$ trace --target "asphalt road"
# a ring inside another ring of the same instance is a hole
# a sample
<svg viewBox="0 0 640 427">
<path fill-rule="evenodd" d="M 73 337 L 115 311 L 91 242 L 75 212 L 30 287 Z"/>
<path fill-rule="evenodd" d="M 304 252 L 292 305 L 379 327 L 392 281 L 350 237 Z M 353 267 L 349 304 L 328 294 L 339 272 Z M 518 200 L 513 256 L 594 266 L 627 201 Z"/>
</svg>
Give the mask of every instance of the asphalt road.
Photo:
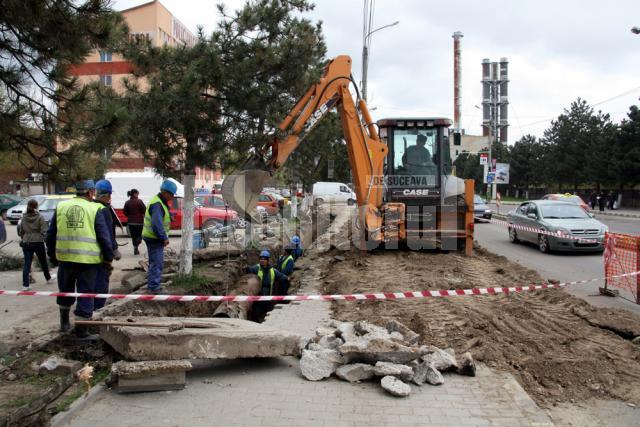
<svg viewBox="0 0 640 427">
<path fill-rule="evenodd" d="M 562 282 L 604 277 L 602 253 L 560 253 L 542 254 L 534 244 L 524 243 L 513 244 L 509 241 L 506 227 L 490 223 L 476 223 L 475 232 L 475 238 L 482 246 L 491 251 L 539 272 L 544 279 L 554 279 Z M 595 306 L 625 308 L 640 314 L 640 306 L 620 298 L 605 297 L 598 295 L 598 287 L 603 285 L 603 281 L 569 286 L 567 290 L 571 293 L 586 300 Z M 640 219 L 601 217 L 599 220 L 608 226 L 610 231 L 629 234 L 640 234 Z M 625 297 L 632 298 L 629 292 Z"/>
</svg>

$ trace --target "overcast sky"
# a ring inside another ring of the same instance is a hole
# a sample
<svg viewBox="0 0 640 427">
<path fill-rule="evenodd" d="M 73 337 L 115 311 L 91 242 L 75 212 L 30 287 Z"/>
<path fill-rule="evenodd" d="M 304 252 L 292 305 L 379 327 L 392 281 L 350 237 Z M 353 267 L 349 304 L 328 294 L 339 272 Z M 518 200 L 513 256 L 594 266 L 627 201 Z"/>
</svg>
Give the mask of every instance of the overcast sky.
<svg viewBox="0 0 640 427">
<path fill-rule="evenodd" d="M 446 2 L 429 0 L 376 0 L 373 29 L 399 20 L 399 25 L 374 33 L 371 46 L 368 85 L 369 107 L 375 107 L 374 119 L 392 116 L 442 116 L 453 118 L 453 31 L 462 31 L 462 127 L 470 134 L 481 134 L 481 111 L 473 107 L 481 102 L 481 60 L 486 57 L 496 61 L 503 57 L 509 59 L 509 143 L 528 133 L 541 136 L 549 121 L 580 96 L 618 121 L 625 117 L 630 105 L 640 103 L 640 36 L 630 32 L 631 27 L 640 25 L 640 0 L 553 0 L 451 0 Z M 329 57 L 347 53 L 354 59 L 354 77 L 360 82 L 361 72 L 363 0 L 316 0 L 316 8 L 307 17 L 322 22 Z M 211 31 L 220 18 L 215 7 L 217 0 L 161 0 L 163 4 L 193 32 L 199 24 Z M 119 10 L 147 2 L 143 0 L 116 0 L 113 5 Z M 244 4 L 243 0 L 223 1 L 231 10 Z"/>
</svg>

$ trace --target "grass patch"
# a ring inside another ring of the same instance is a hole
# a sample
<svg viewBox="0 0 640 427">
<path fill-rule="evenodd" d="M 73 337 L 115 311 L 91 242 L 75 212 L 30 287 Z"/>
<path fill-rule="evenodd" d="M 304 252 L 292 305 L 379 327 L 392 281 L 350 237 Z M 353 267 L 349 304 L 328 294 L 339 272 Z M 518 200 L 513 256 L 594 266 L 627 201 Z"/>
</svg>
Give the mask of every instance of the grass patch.
<svg viewBox="0 0 640 427">
<path fill-rule="evenodd" d="M 10 256 L 6 254 L 0 254 L 0 271 L 5 271 L 22 269 L 23 265 L 23 259 L 21 258 Z"/>
<path fill-rule="evenodd" d="M 73 402 L 82 396 L 84 390 L 83 386 L 78 384 L 74 385 L 75 389 L 69 394 L 60 402 L 56 405 L 55 410 L 56 413 L 67 411 Z"/>
<path fill-rule="evenodd" d="M 18 408 L 28 404 L 32 401 L 32 398 L 28 397 L 19 397 L 8 402 L 7 407 L 9 407 Z"/>
<path fill-rule="evenodd" d="M 196 271 L 190 275 L 186 276 L 176 276 L 173 280 L 172 287 L 180 288 L 189 291 L 197 290 L 207 286 L 211 283 L 211 278 L 199 275 Z"/>
<path fill-rule="evenodd" d="M 86 392 L 86 387 L 84 383 L 78 382 L 71 387 L 74 389 L 67 393 L 60 402 L 55 405 L 54 413 L 58 413 L 66 411 L 70 408 L 70 406 Z M 93 387 L 102 382 L 106 379 L 110 372 L 110 366 L 104 366 L 96 369 L 90 381 L 91 386 Z"/>
</svg>

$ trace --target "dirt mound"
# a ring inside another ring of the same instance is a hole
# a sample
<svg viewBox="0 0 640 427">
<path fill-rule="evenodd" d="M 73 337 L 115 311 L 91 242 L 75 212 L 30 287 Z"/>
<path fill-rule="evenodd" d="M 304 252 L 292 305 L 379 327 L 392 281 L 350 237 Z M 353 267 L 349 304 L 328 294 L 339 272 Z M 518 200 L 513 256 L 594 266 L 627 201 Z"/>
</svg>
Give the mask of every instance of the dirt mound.
<svg viewBox="0 0 640 427">
<path fill-rule="evenodd" d="M 510 371 L 531 396 L 544 408 L 556 403 L 593 397 L 614 397 L 640 405 L 640 348 L 629 341 L 640 333 L 640 318 L 626 311 L 596 309 L 561 290 L 547 290 L 538 292 L 513 295 L 458 297 L 362 302 L 333 302 L 335 318 L 346 321 L 365 320 L 382 325 L 392 318 L 404 323 L 422 336 L 423 343 L 443 347 L 452 346 L 458 352 L 471 351 L 475 357 L 493 367 Z M 543 281 L 537 273 L 480 248 L 472 258 L 466 258 L 457 254 L 394 251 L 390 252 L 350 253 L 343 262 L 330 261 L 324 281 L 324 293 L 384 292 L 523 285 Z"/>
</svg>

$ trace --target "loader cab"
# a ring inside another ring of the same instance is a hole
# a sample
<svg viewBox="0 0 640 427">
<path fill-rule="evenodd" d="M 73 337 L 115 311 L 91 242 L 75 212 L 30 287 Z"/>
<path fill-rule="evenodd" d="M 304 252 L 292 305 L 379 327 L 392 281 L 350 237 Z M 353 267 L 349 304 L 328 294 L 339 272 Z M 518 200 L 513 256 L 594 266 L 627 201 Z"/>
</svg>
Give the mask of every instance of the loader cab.
<svg viewBox="0 0 640 427">
<path fill-rule="evenodd" d="M 388 145 L 388 154 L 385 167 L 385 202 L 399 202 L 409 205 L 442 205 L 444 201 L 443 187 L 445 176 L 451 174 L 451 160 L 449 148 L 449 127 L 453 123 L 447 118 L 389 118 L 378 121 L 379 132 L 381 139 Z"/>
</svg>

